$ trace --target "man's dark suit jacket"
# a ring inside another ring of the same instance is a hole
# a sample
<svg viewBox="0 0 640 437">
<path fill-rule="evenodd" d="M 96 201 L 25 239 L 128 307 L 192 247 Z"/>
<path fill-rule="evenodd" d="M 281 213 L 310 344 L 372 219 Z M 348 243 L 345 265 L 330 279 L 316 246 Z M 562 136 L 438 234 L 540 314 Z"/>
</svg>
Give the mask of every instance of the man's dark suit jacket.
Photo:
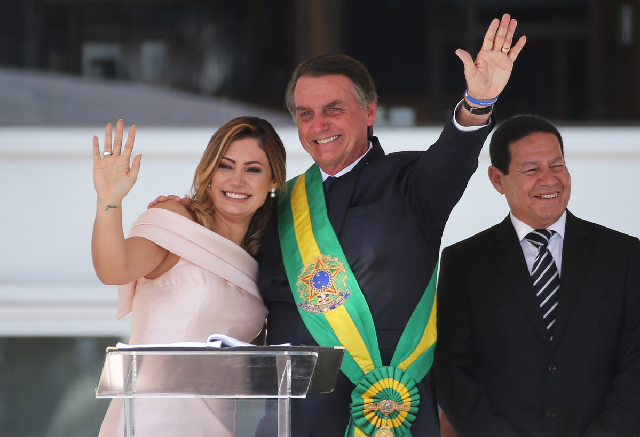
<svg viewBox="0 0 640 437">
<path fill-rule="evenodd" d="M 553 342 L 549 341 L 521 247 L 509 216 L 500 224 L 443 250 L 438 287 L 438 341 L 435 366 L 440 404 L 459 436 L 533 436 L 537 437 L 610 436 L 634 436 L 640 423 L 640 243 L 638 239 L 577 218 L 567 211 L 557 318 Z"/>
<path fill-rule="evenodd" d="M 353 272 L 368 302 L 376 327 L 383 364 L 388 366 L 404 327 L 428 284 L 438 259 L 441 236 L 450 212 L 460 198 L 471 176 L 477 167 L 477 159 L 490 127 L 474 132 L 462 133 L 449 122 L 445 127 L 438 141 L 424 152 L 402 152 L 385 155 L 377 140 L 373 139 L 373 147 L 350 172 L 336 180 L 332 189 L 328 207 L 329 217 Z M 276 222 L 271 229 L 259 258 L 259 286 L 269 312 L 267 338 L 269 344 L 285 343 L 312 345 L 317 344 L 302 321 L 294 302 L 282 261 Z M 341 372 L 334 392 L 329 394 L 311 394 L 305 399 L 292 401 L 292 436 L 343 436 L 348 423 L 350 398 L 354 386 Z M 422 397 L 420 411 L 411 430 L 414 436 L 439 435 L 435 404 L 428 374 L 418 386 Z"/>
</svg>

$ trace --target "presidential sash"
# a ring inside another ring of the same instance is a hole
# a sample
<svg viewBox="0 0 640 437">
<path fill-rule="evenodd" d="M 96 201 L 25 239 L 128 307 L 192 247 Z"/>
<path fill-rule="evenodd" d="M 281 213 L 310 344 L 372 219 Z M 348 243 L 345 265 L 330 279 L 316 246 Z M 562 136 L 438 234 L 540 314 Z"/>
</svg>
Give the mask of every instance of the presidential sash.
<svg viewBox="0 0 640 437">
<path fill-rule="evenodd" d="M 350 437 L 407 437 L 411 436 L 410 427 L 418 410 L 420 398 L 416 384 L 426 375 L 432 365 L 436 339 L 436 267 L 425 291 L 402 334 L 389 366 L 382 366 L 375 327 L 370 309 L 344 254 L 335 232 L 328 219 L 321 176 L 318 166 L 314 164 L 306 173 L 288 182 L 278 207 L 279 235 L 286 272 L 297 307 L 306 326 L 318 344 L 326 347 L 345 346 L 345 355 L 340 369 L 357 386 L 352 393 L 350 409 L 351 417 L 345 436 Z"/>
</svg>

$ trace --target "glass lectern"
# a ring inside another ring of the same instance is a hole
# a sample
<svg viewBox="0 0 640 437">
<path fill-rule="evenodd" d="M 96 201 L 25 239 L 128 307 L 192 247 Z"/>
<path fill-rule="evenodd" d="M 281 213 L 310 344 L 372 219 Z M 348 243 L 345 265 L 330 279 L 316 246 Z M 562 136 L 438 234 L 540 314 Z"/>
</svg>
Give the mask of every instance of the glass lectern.
<svg viewBox="0 0 640 437">
<path fill-rule="evenodd" d="M 190 398 L 277 399 L 277 436 L 290 436 L 290 398 L 305 398 L 308 392 L 332 392 L 345 348 L 331 348 L 296 346 L 249 346 L 224 348 L 168 346 L 154 347 L 147 345 L 139 347 L 108 348 L 104 365 L 96 391 L 96 398 L 124 398 L 125 437 L 135 437 L 135 398 Z"/>
</svg>

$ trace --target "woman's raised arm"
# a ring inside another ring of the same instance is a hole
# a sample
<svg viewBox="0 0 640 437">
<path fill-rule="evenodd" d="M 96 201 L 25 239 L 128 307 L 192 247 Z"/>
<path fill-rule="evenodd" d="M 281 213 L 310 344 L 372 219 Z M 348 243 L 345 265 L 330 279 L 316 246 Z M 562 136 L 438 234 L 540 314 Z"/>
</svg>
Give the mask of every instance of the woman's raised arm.
<svg viewBox="0 0 640 437">
<path fill-rule="evenodd" d="M 135 141 L 135 126 L 130 126 L 126 143 L 123 150 L 122 145 L 124 125 L 121 119 L 116 124 L 115 138 L 112 144 L 112 125 L 108 124 L 105 131 L 104 154 L 100 152 L 98 137 L 93 137 L 93 154 L 94 162 L 93 171 L 94 185 L 97 195 L 97 207 L 92 238 L 92 254 L 93 262 L 98 278 L 105 284 L 123 285 L 137 279 L 154 270 L 168 254 L 167 250 L 146 239 L 140 238 L 130 238 L 125 240 L 122 225 L 122 200 L 128 193 L 136 181 L 140 167 L 141 155 L 137 155 L 131 162 L 132 149 Z"/>
</svg>

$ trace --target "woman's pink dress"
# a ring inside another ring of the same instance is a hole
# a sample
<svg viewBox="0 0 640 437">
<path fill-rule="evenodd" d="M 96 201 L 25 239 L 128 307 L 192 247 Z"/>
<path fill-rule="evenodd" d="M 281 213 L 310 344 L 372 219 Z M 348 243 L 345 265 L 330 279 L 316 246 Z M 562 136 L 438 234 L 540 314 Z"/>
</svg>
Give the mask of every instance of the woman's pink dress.
<svg viewBox="0 0 640 437">
<path fill-rule="evenodd" d="M 205 342 L 210 334 L 221 333 L 248 342 L 257 336 L 263 327 L 266 311 L 257 288 L 257 263 L 248 253 L 232 242 L 180 215 L 163 209 L 154 208 L 145 211 L 131 227 L 129 237 L 145 238 L 181 257 L 177 264 L 158 278 L 151 280 L 142 278 L 118 289 L 118 318 L 132 312 L 130 344 L 174 343 L 188 341 Z M 204 399 L 152 399 L 136 398 L 136 437 L 159 436 L 234 436 L 235 404 L 234 400 Z M 99 437 L 122 436 L 124 428 L 123 399 L 113 399 L 101 427 Z"/>
</svg>

